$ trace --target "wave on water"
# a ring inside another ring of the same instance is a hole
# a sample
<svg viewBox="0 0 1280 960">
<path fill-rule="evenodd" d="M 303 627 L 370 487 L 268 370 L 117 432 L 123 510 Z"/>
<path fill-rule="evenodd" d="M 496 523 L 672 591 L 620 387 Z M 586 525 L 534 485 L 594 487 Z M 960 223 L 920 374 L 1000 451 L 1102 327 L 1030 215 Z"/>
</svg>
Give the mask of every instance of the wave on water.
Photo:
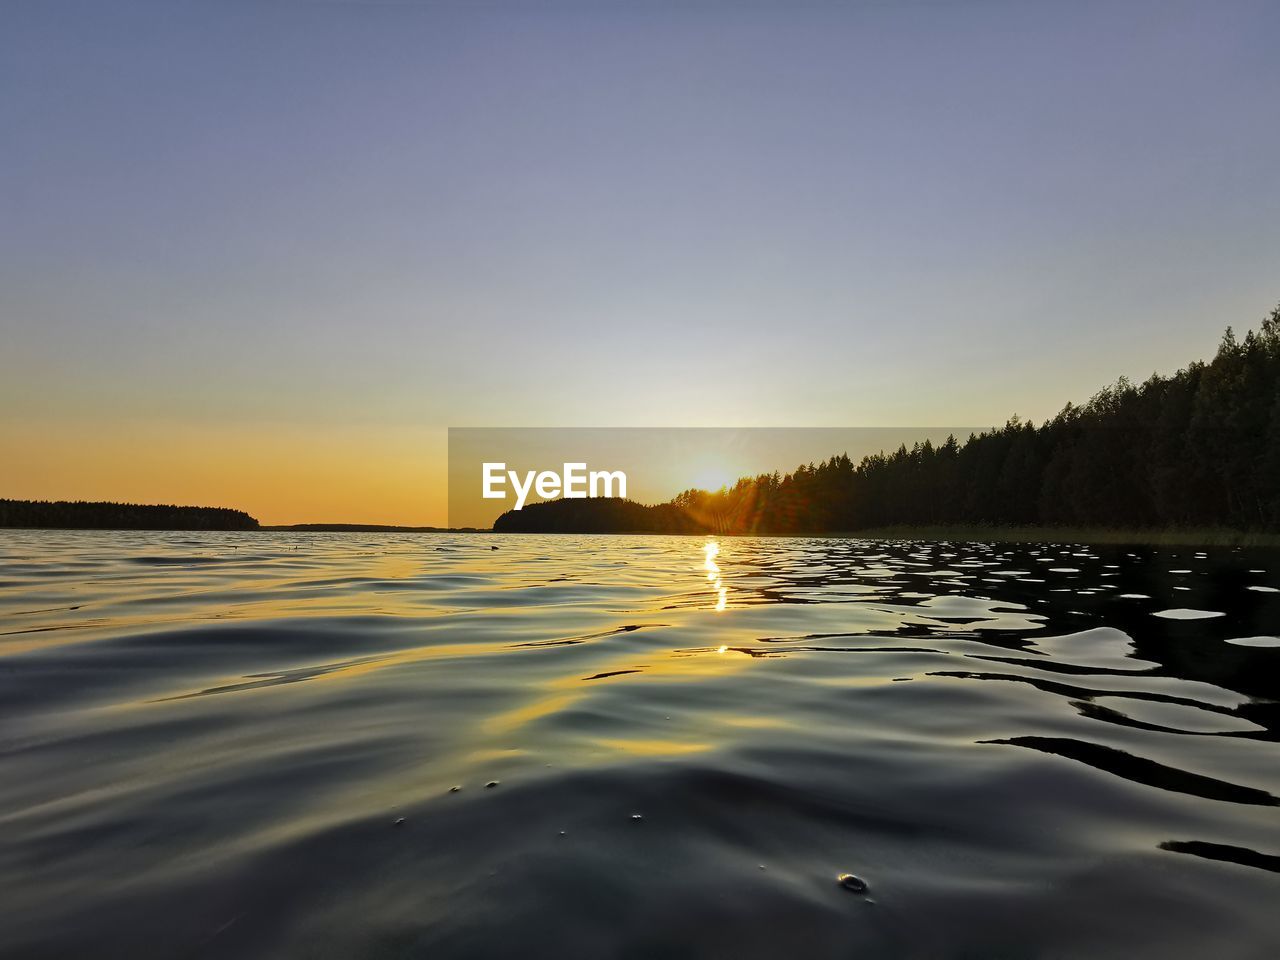
<svg viewBox="0 0 1280 960">
<path fill-rule="evenodd" d="M 1280 602 L 1267 551 L 813 539 L 253 533 L 198 534 L 0 531 L 0 952 L 3 957 L 886 957 L 1272 957 L 1280 940 Z"/>
</svg>

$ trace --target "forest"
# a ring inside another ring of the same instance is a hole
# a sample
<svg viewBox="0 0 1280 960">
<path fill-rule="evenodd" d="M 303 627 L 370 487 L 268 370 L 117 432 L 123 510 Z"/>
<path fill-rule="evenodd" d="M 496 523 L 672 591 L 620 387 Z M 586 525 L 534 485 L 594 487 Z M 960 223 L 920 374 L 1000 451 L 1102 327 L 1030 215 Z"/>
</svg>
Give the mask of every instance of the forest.
<svg viewBox="0 0 1280 960">
<path fill-rule="evenodd" d="M 1169 376 L 1153 375 L 1140 385 L 1123 378 L 1099 391 L 1084 405 L 1069 403 L 1055 416 L 1038 425 L 1013 415 L 1002 427 L 935 445 L 927 441 L 853 462 L 845 453 L 791 471 L 746 478 L 718 491 L 686 490 L 665 504 L 646 506 L 618 499 L 551 501 L 502 515 L 493 526 L 499 532 L 642 532 L 752 534 L 822 534 L 891 526 L 981 525 L 1056 526 L 1140 529 L 1217 528 L 1265 532 L 1280 531 L 1280 311 L 1280 306 L 1241 339 L 1228 327 L 1214 358 L 1195 362 Z"/>
<path fill-rule="evenodd" d="M 33 501 L 0 499 L 0 528 L 135 529 L 154 530 L 259 530 L 258 521 L 243 511 L 221 508 L 78 501 Z"/>
</svg>

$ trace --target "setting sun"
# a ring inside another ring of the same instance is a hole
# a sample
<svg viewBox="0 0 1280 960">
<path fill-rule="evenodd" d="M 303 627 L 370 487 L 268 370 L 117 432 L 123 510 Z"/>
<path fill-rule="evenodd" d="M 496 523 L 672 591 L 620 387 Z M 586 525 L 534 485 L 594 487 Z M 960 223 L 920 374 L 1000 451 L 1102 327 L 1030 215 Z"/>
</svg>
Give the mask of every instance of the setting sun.
<svg viewBox="0 0 1280 960">
<path fill-rule="evenodd" d="M 723 464 L 709 464 L 694 470 L 691 475 L 693 487 L 711 492 L 724 488 L 731 487 L 737 480 L 740 475 Z"/>
<path fill-rule="evenodd" d="M 0 212 L 0 903 L 0 958 L 403 959 L 530 960 L 1116 957 L 1280 957 L 1280 237 L 1279 1 L 662 3 L 397 0 L 30 0 L 0 4 Z"/>
</svg>

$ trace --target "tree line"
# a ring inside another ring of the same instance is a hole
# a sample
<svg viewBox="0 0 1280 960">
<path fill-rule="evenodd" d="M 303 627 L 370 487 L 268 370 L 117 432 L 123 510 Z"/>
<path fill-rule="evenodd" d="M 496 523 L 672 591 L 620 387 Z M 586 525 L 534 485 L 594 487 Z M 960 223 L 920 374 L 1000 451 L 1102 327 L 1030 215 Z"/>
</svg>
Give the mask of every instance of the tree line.
<svg viewBox="0 0 1280 960">
<path fill-rule="evenodd" d="M 243 511 L 225 508 L 76 501 L 31 501 L 0 499 L 0 527 L 35 528 L 185 530 L 255 530 L 260 527 L 258 521 Z"/>
<path fill-rule="evenodd" d="M 646 506 L 620 500 L 557 500 L 502 515 L 494 530 L 518 532 L 636 532 L 756 534 L 821 534 L 896 525 L 985 524 L 1146 528 L 1225 527 L 1246 531 L 1280 532 L 1280 311 L 1280 306 L 1241 339 L 1228 327 L 1213 360 L 1195 362 L 1169 376 L 1154 375 L 1137 385 L 1122 377 L 1081 405 L 1071 403 L 1040 425 L 1012 416 L 1003 427 L 971 435 L 962 443 L 953 436 L 937 446 L 927 441 L 866 457 L 856 464 L 845 453 L 791 471 L 746 478 L 718 491 L 686 490 L 664 505 Z"/>
</svg>

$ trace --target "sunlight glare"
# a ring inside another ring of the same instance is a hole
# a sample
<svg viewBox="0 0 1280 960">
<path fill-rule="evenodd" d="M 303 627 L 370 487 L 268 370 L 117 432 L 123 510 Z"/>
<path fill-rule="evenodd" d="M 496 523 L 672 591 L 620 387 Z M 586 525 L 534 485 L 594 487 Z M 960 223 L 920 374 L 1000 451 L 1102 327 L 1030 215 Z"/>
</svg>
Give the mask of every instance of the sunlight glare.
<svg viewBox="0 0 1280 960">
<path fill-rule="evenodd" d="M 700 470 L 695 470 L 692 476 L 692 487 L 714 493 L 723 488 L 731 488 L 737 481 L 738 477 L 733 475 L 727 467 L 715 465 L 709 465 Z"/>
<path fill-rule="evenodd" d="M 723 585 L 720 575 L 721 569 L 714 559 L 720 552 L 719 544 L 714 541 L 708 541 L 703 547 L 705 554 L 704 568 L 707 572 L 707 580 L 711 582 L 713 588 L 716 592 L 717 598 L 714 611 L 722 611 L 726 609 L 727 599 L 727 588 Z"/>
</svg>

